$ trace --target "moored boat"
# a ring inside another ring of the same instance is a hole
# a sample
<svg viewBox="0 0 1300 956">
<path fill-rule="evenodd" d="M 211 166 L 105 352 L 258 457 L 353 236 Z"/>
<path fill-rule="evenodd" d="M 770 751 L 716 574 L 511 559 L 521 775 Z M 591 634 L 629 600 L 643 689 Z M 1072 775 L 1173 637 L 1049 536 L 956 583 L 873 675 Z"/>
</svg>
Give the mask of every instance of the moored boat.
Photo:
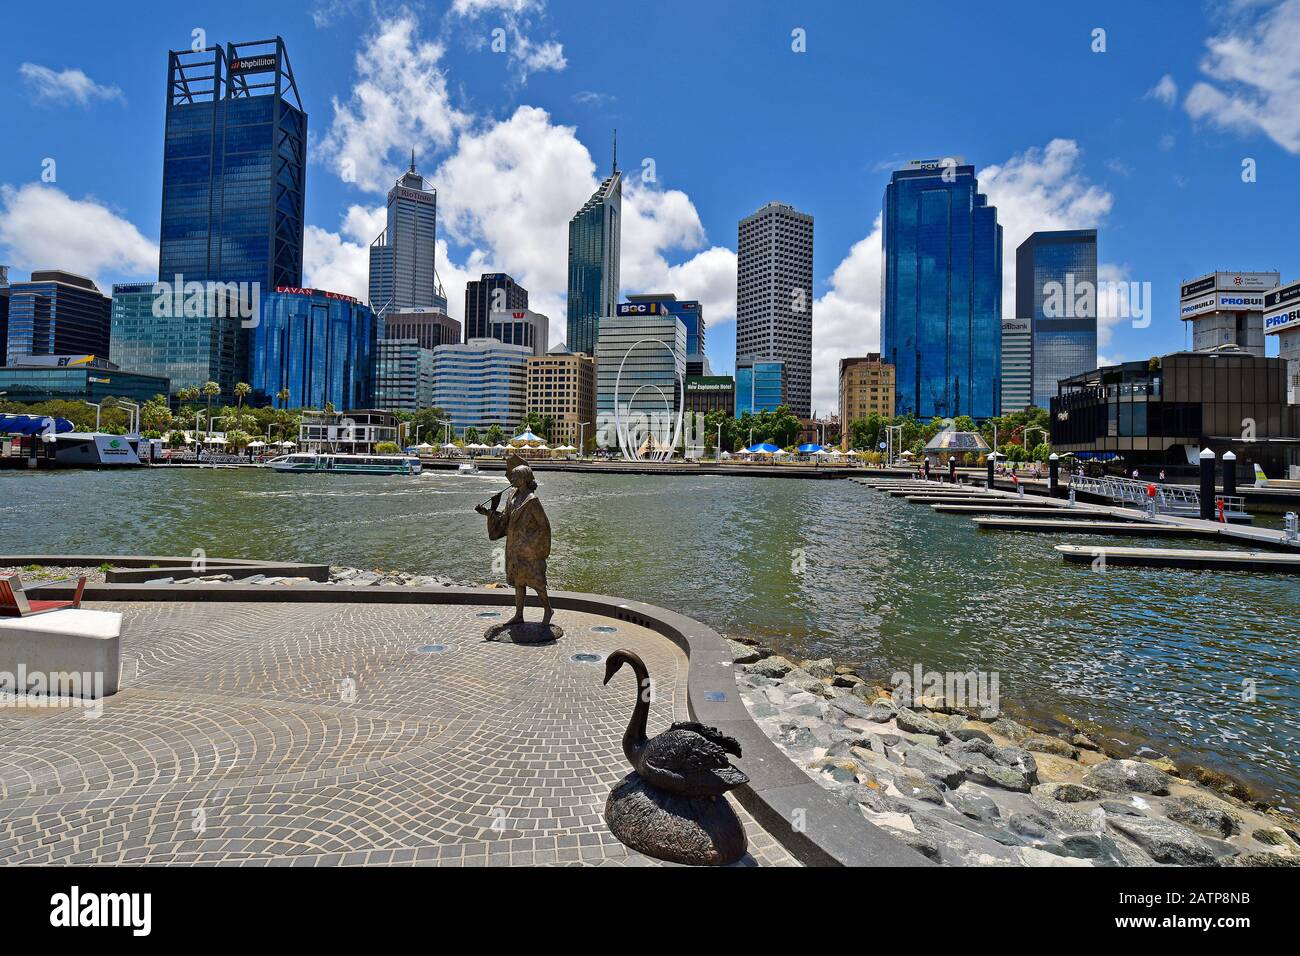
<svg viewBox="0 0 1300 956">
<path fill-rule="evenodd" d="M 374 455 L 318 453 L 305 452 L 281 456 L 267 461 L 264 466 L 280 472 L 323 472 L 353 474 L 394 474 L 415 475 L 421 473 L 422 467 L 418 457 L 402 455 Z"/>
</svg>

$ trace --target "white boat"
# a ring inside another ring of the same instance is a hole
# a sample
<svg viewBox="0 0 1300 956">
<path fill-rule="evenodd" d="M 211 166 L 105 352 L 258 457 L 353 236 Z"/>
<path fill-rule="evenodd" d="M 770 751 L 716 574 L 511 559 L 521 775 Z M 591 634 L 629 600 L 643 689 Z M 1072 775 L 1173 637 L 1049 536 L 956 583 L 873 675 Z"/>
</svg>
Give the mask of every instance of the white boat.
<svg viewBox="0 0 1300 956">
<path fill-rule="evenodd" d="M 354 474 L 393 474 L 416 475 L 421 474 L 422 466 L 419 457 L 402 455 L 369 455 L 318 453 L 293 453 L 268 460 L 264 466 L 280 472 L 324 472 Z"/>
<path fill-rule="evenodd" d="M 457 471 L 458 474 L 469 475 L 478 475 L 480 472 L 476 464 L 477 463 L 470 461 L 459 463 Z"/>
</svg>

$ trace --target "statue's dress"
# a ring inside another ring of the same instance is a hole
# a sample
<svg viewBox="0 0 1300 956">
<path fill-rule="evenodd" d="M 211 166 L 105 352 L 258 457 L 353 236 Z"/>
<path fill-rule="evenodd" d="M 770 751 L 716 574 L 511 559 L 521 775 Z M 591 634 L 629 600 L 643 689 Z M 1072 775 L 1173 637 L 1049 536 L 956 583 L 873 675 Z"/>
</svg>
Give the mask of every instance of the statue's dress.
<svg viewBox="0 0 1300 956">
<path fill-rule="evenodd" d="M 488 513 L 489 539 L 495 540 L 505 537 L 506 567 L 507 583 L 512 586 L 522 585 L 533 588 L 546 587 L 546 563 L 551 547 L 551 534 L 549 522 L 540 501 L 534 492 L 512 489 L 503 509 Z"/>
</svg>

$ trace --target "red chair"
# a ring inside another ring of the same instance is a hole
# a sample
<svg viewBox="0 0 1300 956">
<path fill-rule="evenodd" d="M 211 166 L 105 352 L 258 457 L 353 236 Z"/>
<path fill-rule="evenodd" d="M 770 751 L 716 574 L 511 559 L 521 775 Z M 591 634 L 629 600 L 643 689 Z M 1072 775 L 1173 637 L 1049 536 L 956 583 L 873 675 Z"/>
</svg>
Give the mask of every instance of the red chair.
<svg viewBox="0 0 1300 956">
<path fill-rule="evenodd" d="M 28 600 L 19 576 L 15 574 L 0 576 L 0 617 L 23 617 L 68 608 L 79 608 L 87 579 L 84 575 L 79 578 L 73 600 Z"/>
</svg>

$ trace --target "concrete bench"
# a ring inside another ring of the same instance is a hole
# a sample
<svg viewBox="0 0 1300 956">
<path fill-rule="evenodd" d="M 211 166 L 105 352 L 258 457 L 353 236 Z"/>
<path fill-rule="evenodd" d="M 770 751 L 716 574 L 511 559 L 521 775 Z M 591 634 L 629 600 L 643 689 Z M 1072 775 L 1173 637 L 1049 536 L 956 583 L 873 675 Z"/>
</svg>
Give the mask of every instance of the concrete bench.
<svg viewBox="0 0 1300 956">
<path fill-rule="evenodd" d="M 19 618 L 0 618 L 0 688 L 7 692 L 26 693 L 31 686 L 33 677 L 38 674 L 44 682 L 44 693 L 91 698 L 115 694 L 119 683 L 121 613 L 78 608 L 68 608 Z M 78 684 L 70 686 L 67 675 L 77 675 Z"/>
</svg>

